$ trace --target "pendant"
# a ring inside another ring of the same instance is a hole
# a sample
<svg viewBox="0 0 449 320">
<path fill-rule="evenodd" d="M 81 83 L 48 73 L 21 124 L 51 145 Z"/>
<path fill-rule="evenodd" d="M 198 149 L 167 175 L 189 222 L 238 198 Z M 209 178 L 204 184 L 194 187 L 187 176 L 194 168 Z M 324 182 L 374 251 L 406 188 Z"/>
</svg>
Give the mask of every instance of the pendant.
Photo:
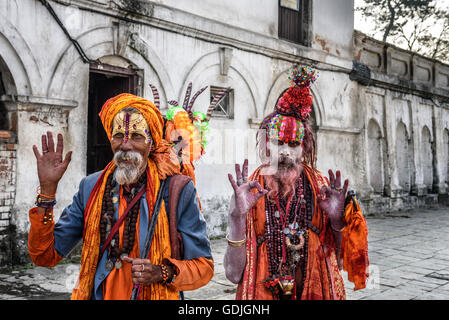
<svg viewBox="0 0 449 320">
<path fill-rule="evenodd" d="M 276 210 L 274 214 L 276 218 L 278 218 L 279 220 L 280 216 L 279 211 Z"/>
<path fill-rule="evenodd" d="M 293 278 L 289 278 L 285 277 L 286 278 L 281 278 L 280 282 L 279 280 L 279 285 L 282 291 L 283 291 L 283 295 L 288 296 L 290 296 L 294 293 L 292 292 L 295 286 L 295 282 Z"/>
<path fill-rule="evenodd" d="M 105 269 L 108 271 L 111 271 L 112 270 L 114 265 L 112 261 L 110 260 L 108 260 L 105 265 Z"/>
<path fill-rule="evenodd" d="M 122 267 L 122 263 L 121 260 L 117 260 L 115 264 L 115 266 L 117 270 L 121 268 Z"/>
<path fill-rule="evenodd" d="M 286 227 L 287 228 L 284 228 L 282 232 L 286 235 L 290 234 L 290 229 Z"/>
<path fill-rule="evenodd" d="M 118 202 L 118 198 L 117 197 L 113 197 L 112 200 L 112 201 L 114 204 Z"/>
</svg>

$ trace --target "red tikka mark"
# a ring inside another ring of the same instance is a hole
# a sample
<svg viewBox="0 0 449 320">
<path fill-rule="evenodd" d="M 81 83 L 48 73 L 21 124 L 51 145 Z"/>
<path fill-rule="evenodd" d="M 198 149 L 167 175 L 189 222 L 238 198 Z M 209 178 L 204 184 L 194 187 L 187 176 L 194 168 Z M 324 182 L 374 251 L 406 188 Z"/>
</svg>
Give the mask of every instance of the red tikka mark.
<svg viewBox="0 0 449 320">
<path fill-rule="evenodd" d="M 129 127 L 130 117 L 129 113 L 126 113 L 124 122 L 125 128 L 125 134 L 124 143 L 127 143 L 129 138 Z"/>
<path fill-rule="evenodd" d="M 290 118 L 292 117 L 288 117 L 284 120 L 285 122 L 285 131 L 284 138 L 287 143 L 294 140 L 294 136 L 296 132 L 296 124 L 295 119 Z"/>
<path fill-rule="evenodd" d="M 282 211 L 279 202 L 279 197 L 276 197 L 276 203 L 281 221 L 282 227 L 281 234 L 282 232 L 283 241 L 284 245 L 282 247 L 282 263 L 285 263 L 286 259 L 286 255 L 285 236 L 286 236 L 284 232 L 283 232 L 285 228 L 288 217 L 288 215 L 290 208 L 293 193 L 291 193 L 288 199 L 285 213 L 281 214 Z M 296 220 L 296 215 L 295 217 L 295 222 Z"/>
</svg>

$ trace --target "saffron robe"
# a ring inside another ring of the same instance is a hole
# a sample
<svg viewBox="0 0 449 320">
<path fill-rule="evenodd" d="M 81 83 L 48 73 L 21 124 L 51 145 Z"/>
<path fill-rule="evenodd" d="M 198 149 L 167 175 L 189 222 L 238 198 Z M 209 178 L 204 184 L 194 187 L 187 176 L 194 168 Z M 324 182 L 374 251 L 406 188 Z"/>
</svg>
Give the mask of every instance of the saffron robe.
<svg viewBox="0 0 449 320">
<path fill-rule="evenodd" d="M 319 171 L 304 165 L 304 172 L 312 188 L 314 201 L 314 211 L 312 223 L 321 233 L 317 234 L 309 228 L 307 232 L 308 238 L 308 257 L 306 266 L 304 286 L 300 300 L 344 300 L 346 297 L 344 283 L 337 262 L 335 246 L 333 239 L 333 234 L 328 216 L 321 209 L 317 201 L 317 196 L 321 187 L 329 183 Z M 264 235 L 266 218 L 265 207 L 265 196 L 259 199 L 255 206 L 248 212 L 246 230 L 246 264 L 242 278 L 237 288 L 236 299 L 241 300 L 270 300 L 274 299 L 270 290 L 265 287 L 263 281 L 269 277 L 267 245 L 266 241 L 257 247 L 257 239 Z M 264 179 L 260 173 L 261 167 L 259 167 L 248 180 L 256 180 L 264 189 Z M 367 250 L 365 250 L 363 263 L 353 267 L 355 271 L 362 269 L 364 275 L 367 267 Z M 366 232 L 365 237 L 358 237 L 360 247 L 366 249 L 367 245 Z M 364 224 L 366 231 L 366 223 L 363 216 L 358 215 L 360 227 Z M 345 253 L 352 252 L 345 242 Z M 359 288 L 364 287 L 364 284 L 357 283 Z M 350 263 L 351 259 L 345 258 L 346 263 Z"/>
</svg>

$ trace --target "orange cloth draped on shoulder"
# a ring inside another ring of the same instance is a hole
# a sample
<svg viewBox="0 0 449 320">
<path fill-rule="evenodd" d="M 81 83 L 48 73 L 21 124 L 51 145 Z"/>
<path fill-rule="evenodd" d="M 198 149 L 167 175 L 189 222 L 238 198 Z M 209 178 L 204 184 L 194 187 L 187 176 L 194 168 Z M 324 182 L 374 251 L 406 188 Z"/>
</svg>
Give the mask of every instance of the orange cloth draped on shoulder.
<svg viewBox="0 0 449 320">
<path fill-rule="evenodd" d="M 315 201 L 315 210 L 312 224 L 322 230 L 320 237 L 309 229 L 308 234 L 309 243 L 308 246 L 308 259 L 306 269 L 306 277 L 301 300 L 335 299 L 336 300 L 345 299 L 344 283 L 338 268 L 334 248 L 330 248 L 326 253 L 323 248 L 324 244 L 328 245 L 328 241 L 326 229 L 331 227 L 328 223 L 328 218 L 322 211 L 317 202 L 316 197 L 322 185 L 327 184 L 325 179 L 318 170 L 314 170 L 307 166 L 304 166 L 304 170 L 309 181 L 311 183 Z M 265 211 L 265 197 L 262 197 L 250 211 L 247 216 L 246 235 L 247 239 L 246 246 L 247 260 L 242 279 L 238 286 L 237 290 L 236 299 L 241 300 L 272 300 L 274 298 L 270 291 L 264 287 L 263 281 L 267 279 L 269 275 L 268 266 L 268 257 L 266 240 L 257 248 L 257 238 L 261 237 L 265 232 L 265 224 L 266 220 Z M 264 179 L 261 173 L 262 165 L 250 176 L 249 181 L 255 180 L 264 188 Z"/>
<path fill-rule="evenodd" d="M 366 280 L 369 276 L 368 271 L 369 262 L 368 255 L 368 244 L 367 237 L 368 233 L 367 224 L 359 205 L 356 201 L 352 201 L 345 207 L 345 220 L 347 225 L 343 231 L 340 257 L 343 259 L 343 270 L 348 271 L 348 279 L 355 284 L 354 290 L 362 289 L 366 287 Z"/>
</svg>

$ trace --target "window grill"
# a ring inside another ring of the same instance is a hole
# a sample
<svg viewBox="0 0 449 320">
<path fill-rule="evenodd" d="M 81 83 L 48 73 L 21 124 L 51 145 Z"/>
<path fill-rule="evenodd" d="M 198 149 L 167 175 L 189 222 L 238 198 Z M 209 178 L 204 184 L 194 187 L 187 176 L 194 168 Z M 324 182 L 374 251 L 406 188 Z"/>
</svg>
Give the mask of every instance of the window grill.
<svg viewBox="0 0 449 320">
<path fill-rule="evenodd" d="M 214 109 L 212 115 L 214 117 L 219 117 L 233 119 L 234 115 L 233 110 L 233 89 L 230 89 L 227 94 L 226 94 L 219 100 Z M 210 91 L 210 101 L 211 103 L 214 98 L 214 97 L 224 89 L 226 88 L 221 87 L 217 87 L 211 86 Z"/>
</svg>

